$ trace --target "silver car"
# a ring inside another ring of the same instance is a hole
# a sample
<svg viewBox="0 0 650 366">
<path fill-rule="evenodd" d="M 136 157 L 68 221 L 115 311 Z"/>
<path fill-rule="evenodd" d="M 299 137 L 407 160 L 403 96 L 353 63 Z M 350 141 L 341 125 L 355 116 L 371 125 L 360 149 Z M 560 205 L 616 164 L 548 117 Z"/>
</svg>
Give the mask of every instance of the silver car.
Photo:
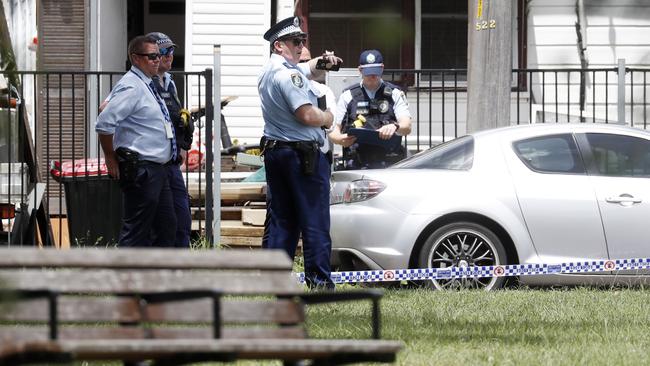
<svg viewBox="0 0 650 366">
<path fill-rule="evenodd" d="M 455 139 L 413 156 L 388 169 L 335 172 L 332 177 L 331 213 L 334 267 L 340 270 L 367 269 L 439 268 L 461 266 L 536 263 L 556 263 L 601 259 L 650 258 L 650 132 L 622 126 L 591 124 L 539 124 L 503 128 L 480 132 Z M 646 280 L 647 271 L 619 271 L 579 275 L 563 274 L 521 277 L 524 284 L 568 284 L 638 282 Z M 438 289 L 466 287 L 490 289 L 502 287 L 505 277 L 455 280 L 434 280 L 430 283 Z"/>
</svg>

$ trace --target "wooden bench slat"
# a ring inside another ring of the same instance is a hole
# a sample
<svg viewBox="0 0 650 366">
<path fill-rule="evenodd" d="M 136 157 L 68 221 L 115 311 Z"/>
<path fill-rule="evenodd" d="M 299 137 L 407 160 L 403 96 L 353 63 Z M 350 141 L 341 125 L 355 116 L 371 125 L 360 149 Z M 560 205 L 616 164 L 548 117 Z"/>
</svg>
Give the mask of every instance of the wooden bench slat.
<svg viewBox="0 0 650 366">
<path fill-rule="evenodd" d="M 291 273 L 271 271 L 185 271 L 163 270 L 154 271 L 140 270 L 65 270 L 26 270 L 18 272 L 9 270 L 0 270 L 0 278 L 13 288 L 18 289 L 35 290 L 48 289 L 64 293 L 145 293 L 188 290 L 218 290 L 231 294 L 264 294 L 291 295 L 298 294 L 303 292 L 296 279 Z"/>
<path fill-rule="evenodd" d="M 77 326 L 64 326 L 59 329 L 59 340 L 98 340 L 107 339 L 116 340 L 123 339 L 134 340 L 151 338 L 162 339 L 189 339 L 196 340 L 213 338 L 213 332 L 211 327 L 153 327 L 146 331 L 141 327 L 134 326 L 130 327 L 120 327 L 105 325 L 93 327 L 75 325 Z M 222 339 L 250 339 L 261 338 L 294 339 L 306 338 L 306 334 L 303 326 L 288 326 L 275 328 L 259 327 L 226 327 L 222 329 Z M 38 326 L 17 326 L 10 328 L 4 327 L 0 329 L 0 343 L 22 341 L 47 341 L 49 336 L 48 327 L 42 325 Z"/>
<path fill-rule="evenodd" d="M 58 302 L 57 315 L 59 322 L 133 322 L 142 321 L 138 303 L 134 298 L 101 297 L 85 298 L 62 296 Z M 254 323 L 259 324 L 263 323 L 292 324 L 304 322 L 304 318 L 299 304 L 290 300 L 240 300 L 224 299 L 221 305 L 222 323 L 230 323 L 249 324 Z M 172 322 L 201 323 L 212 322 L 212 300 L 207 299 L 153 304 L 149 304 L 147 308 L 147 320 L 155 322 L 167 321 Z M 0 321 L 22 321 L 45 322 L 49 320 L 48 303 L 43 299 L 34 299 L 30 300 L 21 300 L 12 306 L 4 308 L 0 315 Z"/>
<path fill-rule="evenodd" d="M 27 267 L 32 268 L 51 267 L 104 268 L 122 268 L 171 269 L 247 269 L 288 270 L 292 269 L 292 263 L 286 253 L 280 250 L 264 250 L 252 255 L 250 250 L 203 250 L 189 251 L 185 249 L 155 249 L 151 248 L 135 249 L 91 249 L 79 248 L 63 250 L 49 248 L 45 249 L 23 248 L 3 248 L 0 258 L 0 268 L 18 268 Z"/>
<path fill-rule="evenodd" d="M 21 346 L 12 347 L 19 350 L 41 350 L 50 348 L 71 354 L 74 359 L 85 360 L 139 360 L 145 358 L 162 358 L 180 355 L 232 355 L 239 359 L 260 359 L 273 358 L 287 360 L 322 359 L 368 361 L 391 362 L 395 361 L 395 354 L 403 347 L 402 342 L 382 340 L 339 340 L 317 339 L 296 339 L 289 342 L 281 339 L 253 339 L 249 340 L 235 339 L 223 339 L 219 340 L 143 340 L 139 341 L 125 340 L 98 340 L 60 341 L 55 344 L 44 342 L 34 342 Z M 3 351 L 6 356 L 11 351 Z"/>
</svg>

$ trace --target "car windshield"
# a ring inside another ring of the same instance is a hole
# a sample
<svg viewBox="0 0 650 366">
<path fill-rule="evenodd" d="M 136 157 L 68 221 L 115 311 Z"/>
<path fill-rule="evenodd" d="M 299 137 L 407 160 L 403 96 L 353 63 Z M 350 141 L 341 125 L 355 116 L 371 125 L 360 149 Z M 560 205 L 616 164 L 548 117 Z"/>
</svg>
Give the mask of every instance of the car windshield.
<svg viewBox="0 0 650 366">
<path fill-rule="evenodd" d="M 463 136 L 463 137 L 441 144 L 410 157 L 394 165 L 392 168 L 411 169 L 435 169 L 458 170 L 469 170 L 472 166 L 473 162 L 474 140 L 472 136 Z"/>
</svg>

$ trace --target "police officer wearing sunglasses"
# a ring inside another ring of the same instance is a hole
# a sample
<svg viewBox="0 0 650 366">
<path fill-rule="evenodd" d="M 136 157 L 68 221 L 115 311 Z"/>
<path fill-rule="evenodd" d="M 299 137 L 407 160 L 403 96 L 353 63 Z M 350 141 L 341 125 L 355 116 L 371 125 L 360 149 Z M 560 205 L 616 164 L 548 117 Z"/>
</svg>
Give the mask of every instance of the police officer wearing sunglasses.
<svg viewBox="0 0 650 366">
<path fill-rule="evenodd" d="M 98 134 L 110 177 L 120 180 L 123 202 L 123 213 L 122 226 L 119 238 L 119 246 L 134 247 L 163 246 L 173 246 L 176 232 L 176 219 L 167 166 L 177 160 L 177 150 L 174 133 L 169 112 L 164 102 L 156 90 L 152 78 L 157 73 L 160 62 L 160 55 L 155 38 L 144 36 L 137 36 L 129 42 L 128 53 L 132 67 L 117 83 L 110 93 L 109 102 L 98 116 L 95 129 Z"/>
<path fill-rule="evenodd" d="M 153 32 L 146 35 L 155 39 L 161 55 L 161 59 L 157 74 L 153 78 L 157 91 L 164 101 L 169 112 L 175 132 L 177 146 L 179 154 L 177 160 L 168 166 L 169 182 L 173 197 L 177 224 L 175 246 L 188 248 L 190 244 L 191 222 L 189 203 L 189 197 L 180 167 L 183 159 L 182 150 L 188 151 L 191 146 L 194 127 L 189 111 L 183 108 L 179 99 L 176 86 L 169 72 L 172 66 L 174 51 L 177 46 L 168 36 L 160 32 Z"/>
<path fill-rule="evenodd" d="M 301 30 L 299 17 L 292 17 L 283 20 L 272 26 L 263 36 L 270 43 L 271 57 L 262 70 L 258 79 L 258 87 L 265 124 L 263 150 L 266 173 L 269 217 L 268 228 L 263 244 L 265 248 L 284 249 L 290 257 L 294 258 L 299 236 L 302 237 L 306 282 L 311 287 L 332 289 L 334 285 L 330 277 L 330 255 L 331 249 L 329 203 L 329 163 L 320 149 L 324 142 L 325 136 L 322 128 L 331 126 L 334 117 L 328 109 L 319 110 L 316 94 L 310 88 L 309 78 L 318 77 L 317 59 L 298 65 L 307 34 Z M 340 63 L 341 59 L 328 52 L 322 57 L 332 64 Z"/>
</svg>

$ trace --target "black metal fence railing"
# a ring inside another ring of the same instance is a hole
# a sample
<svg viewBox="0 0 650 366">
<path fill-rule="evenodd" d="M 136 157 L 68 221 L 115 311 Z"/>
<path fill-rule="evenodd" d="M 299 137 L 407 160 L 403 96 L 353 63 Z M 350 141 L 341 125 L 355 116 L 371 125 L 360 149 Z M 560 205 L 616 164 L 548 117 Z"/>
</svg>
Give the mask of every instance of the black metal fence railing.
<svg viewBox="0 0 650 366">
<path fill-rule="evenodd" d="M 102 155 L 94 128 L 98 107 L 123 73 L 78 71 L 74 72 L 0 72 L 8 86 L 0 91 L 0 223 L 0 242 L 15 244 L 111 245 L 117 239 L 95 228 L 110 221 L 108 211 L 118 210 L 110 205 L 120 197 L 99 192 L 94 182 L 108 179 L 98 163 Z M 511 111 L 510 124 L 539 123 L 624 123 L 644 129 L 648 127 L 648 69 L 628 68 L 621 64 L 617 68 L 581 69 L 515 69 L 512 73 Z M 419 151 L 467 133 L 467 70 L 386 70 L 383 78 L 402 86 L 407 93 L 413 117 L 413 130 L 406 140 L 410 150 Z M 196 120 L 195 142 L 184 163 L 185 180 L 192 201 L 193 231 L 211 240 L 212 234 L 212 139 L 212 117 L 212 69 L 201 72 L 183 72 L 174 74 L 183 105 L 190 110 L 205 110 L 206 115 Z M 76 174 L 54 178 L 51 171 L 53 162 L 59 162 L 53 171 L 73 170 Z M 76 209 L 77 221 L 85 224 L 80 226 L 73 224 Z M 72 198 L 77 198 L 73 207 L 68 207 Z"/>
<path fill-rule="evenodd" d="M 110 180 L 102 166 L 102 152 L 94 128 L 99 106 L 123 73 L 111 72 L 0 72 L 8 87 L 0 91 L 0 208 L 2 226 L 0 233 L 0 242 L 11 244 L 34 244 L 38 242 L 48 245 L 114 245 L 117 241 L 122 197 L 115 190 L 116 182 Z M 188 110 L 195 111 L 195 141 L 182 166 L 191 202 L 194 232 L 211 235 L 211 226 L 206 224 L 213 214 L 206 212 L 205 200 L 211 200 L 212 168 L 211 139 L 204 139 L 212 134 L 212 124 L 204 122 L 212 117 L 212 69 L 201 72 L 173 72 L 181 101 Z"/>
<path fill-rule="evenodd" d="M 539 123 L 618 123 L 621 117 L 625 124 L 646 129 L 648 125 L 648 109 L 647 86 L 649 69 L 623 67 L 625 78 L 618 79 L 619 67 L 615 68 L 573 69 L 514 69 L 512 73 L 511 111 L 510 124 Z M 407 138 L 408 149 L 419 151 L 466 133 L 467 81 L 467 70 L 439 69 L 405 70 L 401 69 L 386 69 L 383 78 L 401 86 L 407 93 L 413 117 L 413 131 Z"/>
</svg>

